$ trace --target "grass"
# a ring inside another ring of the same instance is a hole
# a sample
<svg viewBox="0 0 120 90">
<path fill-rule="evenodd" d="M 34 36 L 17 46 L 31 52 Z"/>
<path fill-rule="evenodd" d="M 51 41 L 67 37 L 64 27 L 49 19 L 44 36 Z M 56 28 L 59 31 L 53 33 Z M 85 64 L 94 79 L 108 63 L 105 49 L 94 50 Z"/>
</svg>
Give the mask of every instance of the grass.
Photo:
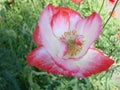
<svg viewBox="0 0 120 90">
<path fill-rule="evenodd" d="M 119 85 L 115 83 L 114 79 L 112 77 L 113 74 L 120 74 L 119 68 L 120 64 L 120 40 L 116 39 L 118 29 L 120 28 L 120 24 L 118 20 L 114 18 L 112 18 L 103 30 L 103 31 L 99 39 L 95 42 L 95 46 L 100 49 L 106 54 L 115 60 L 115 64 L 107 71 L 97 75 L 94 75 L 88 78 L 84 79 L 77 79 L 73 77 L 66 77 L 62 76 L 48 75 L 45 71 L 37 69 L 33 67 L 27 65 L 26 60 L 26 56 L 30 51 L 36 47 L 31 37 L 39 17 L 40 13 L 45 6 L 49 3 L 53 3 L 56 6 L 64 6 L 69 7 L 80 12 L 83 17 L 90 15 L 92 11 L 94 11 L 98 12 L 102 3 L 98 0 L 96 4 L 96 0 L 86 0 L 79 5 L 77 5 L 71 2 L 68 1 L 70 0 L 66 0 L 63 2 L 56 0 L 14 0 L 14 2 L 10 5 L 7 0 L 1 0 L 0 3 L 0 90 L 110 90 L 114 89 L 115 90 L 119 90 Z M 103 20 L 103 24 L 104 24 L 108 17 L 109 17 L 104 7 L 102 8 L 101 15 Z"/>
</svg>

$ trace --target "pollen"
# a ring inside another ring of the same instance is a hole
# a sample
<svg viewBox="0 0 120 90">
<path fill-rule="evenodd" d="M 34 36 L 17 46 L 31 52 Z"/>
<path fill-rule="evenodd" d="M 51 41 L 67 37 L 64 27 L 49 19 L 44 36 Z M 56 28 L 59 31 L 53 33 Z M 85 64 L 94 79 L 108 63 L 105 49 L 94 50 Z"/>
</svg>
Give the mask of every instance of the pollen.
<svg viewBox="0 0 120 90">
<path fill-rule="evenodd" d="M 79 55 L 83 47 L 84 39 L 83 41 L 84 37 L 82 35 L 78 35 L 76 31 L 68 31 L 70 32 L 65 32 L 63 36 L 62 37 L 64 38 L 67 45 L 67 48 L 68 50 L 65 56 L 66 58 L 71 57 L 69 58 L 74 58 Z"/>
</svg>

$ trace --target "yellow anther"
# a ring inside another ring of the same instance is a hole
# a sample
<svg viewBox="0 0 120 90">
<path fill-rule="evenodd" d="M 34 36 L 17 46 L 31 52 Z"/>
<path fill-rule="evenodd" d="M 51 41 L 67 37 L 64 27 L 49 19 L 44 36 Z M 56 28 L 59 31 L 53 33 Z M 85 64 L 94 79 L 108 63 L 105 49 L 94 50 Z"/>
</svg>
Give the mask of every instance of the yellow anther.
<svg viewBox="0 0 120 90">
<path fill-rule="evenodd" d="M 79 41 L 82 43 L 81 45 L 77 45 L 75 41 L 75 40 L 78 36 L 76 31 L 68 31 L 70 32 L 65 32 L 63 36 L 61 36 L 65 39 L 67 46 L 68 50 L 66 55 L 64 56 L 67 57 L 74 58 L 75 56 L 79 54 L 82 49 L 83 46 L 83 40 Z M 83 38 L 82 37 L 82 39 L 83 39 Z"/>
</svg>

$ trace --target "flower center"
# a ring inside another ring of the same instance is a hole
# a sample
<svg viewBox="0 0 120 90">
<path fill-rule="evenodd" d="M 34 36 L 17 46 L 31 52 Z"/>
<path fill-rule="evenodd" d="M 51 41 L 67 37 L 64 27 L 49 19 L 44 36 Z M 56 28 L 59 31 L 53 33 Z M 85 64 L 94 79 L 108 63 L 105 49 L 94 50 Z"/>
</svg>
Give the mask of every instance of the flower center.
<svg viewBox="0 0 120 90">
<path fill-rule="evenodd" d="M 83 41 L 84 37 L 82 35 L 78 35 L 76 31 L 68 31 L 70 32 L 65 32 L 63 36 L 61 37 L 64 38 L 65 42 L 67 45 L 67 52 L 66 52 L 64 57 L 65 59 L 72 58 L 77 58 L 79 55 L 83 47 L 83 45 L 84 39 Z"/>
</svg>

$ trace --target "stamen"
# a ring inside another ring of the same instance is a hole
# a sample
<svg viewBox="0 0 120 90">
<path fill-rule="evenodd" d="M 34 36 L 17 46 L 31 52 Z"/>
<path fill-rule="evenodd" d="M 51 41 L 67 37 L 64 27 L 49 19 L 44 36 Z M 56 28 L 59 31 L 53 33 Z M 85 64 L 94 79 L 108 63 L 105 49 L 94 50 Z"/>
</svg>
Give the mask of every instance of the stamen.
<svg viewBox="0 0 120 90">
<path fill-rule="evenodd" d="M 68 31 L 70 32 L 65 32 L 63 36 L 61 37 L 65 39 L 67 46 L 68 50 L 65 56 L 63 57 L 68 58 L 73 58 L 77 56 L 79 54 L 80 54 L 81 49 L 82 51 L 84 41 L 83 38 L 83 36 L 82 35 L 78 35 L 76 31 Z"/>
</svg>

